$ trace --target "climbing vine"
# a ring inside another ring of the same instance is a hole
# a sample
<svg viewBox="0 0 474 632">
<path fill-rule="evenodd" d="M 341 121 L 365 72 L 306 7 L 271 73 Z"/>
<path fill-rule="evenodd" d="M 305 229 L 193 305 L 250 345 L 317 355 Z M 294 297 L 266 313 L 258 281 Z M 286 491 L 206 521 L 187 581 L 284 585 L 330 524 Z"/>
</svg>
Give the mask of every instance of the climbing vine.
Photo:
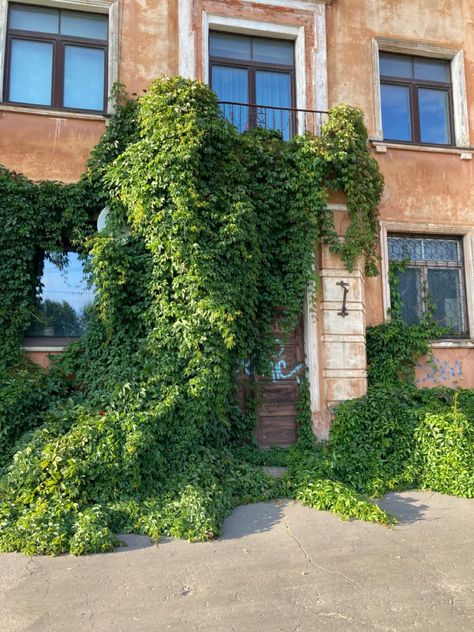
<svg viewBox="0 0 474 632">
<path fill-rule="evenodd" d="M 259 130 L 241 135 L 222 118 L 215 95 L 204 85 L 179 78 L 161 78 L 135 102 L 117 91 L 117 113 L 90 158 L 85 174 L 77 184 L 35 183 L 2 169 L 0 179 L 0 211 L 7 228 L 3 237 L 0 279 L 6 289 L 1 299 L 2 353 L 0 427 L 5 465 L 0 483 L 0 549 L 36 553 L 109 551 L 116 543 L 114 532 L 135 531 L 159 538 L 162 533 L 190 539 L 208 539 L 218 534 L 224 517 L 235 505 L 285 494 L 315 507 L 331 509 L 343 515 L 387 523 L 390 518 L 363 496 L 391 485 L 429 481 L 419 474 L 424 463 L 434 481 L 433 468 L 423 457 L 440 418 L 431 416 L 418 435 L 411 432 L 421 413 L 401 397 L 394 408 L 382 392 L 340 406 L 328 447 L 312 446 L 304 400 L 301 406 L 306 425 L 299 446 L 288 455 L 289 473 L 282 481 L 271 479 L 258 467 L 258 458 L 245 459 L 248 424 L 237 406 L 235 388 L 240 360 L 253 356 L 258 371 L 267 369 L 272 323 L 277 309 L 286 334 L 294 327 L 309 282 L 314 279 L 314 252 L 320 239 L 341 255 L 349 269 L 363 256 L 367 274 L 375 274 L 376 213 L 383 183 L 375 161 L 370 157 L 361 111 L 344 105 L 333 108 L 320 137 L 304 136 L 285 143 L 278 132 Z M 85 336 L 65 352 L 47 374 L 23 364 L 19 342 L 40 292 L 41 260 L 46 251 L 62 266 L 61 255 L 72 241 L 77 250 L 89 254 L 89 272 L 96 288 L 96 299 Z M 340 242 L 326 201 L 331 188 L 346 191 L 350 222 L 344 241 Z M 111 209 L 107 229 L 95 235 L 91 220 L 105 204 Z M 368 432 L 370 449 L 363 445 L 360 427 Z M 401 438 L 397 435 L 400 421 L 407 419 Z M 438 399 L 433 414 L 448 404 Z M 458 462 L 461 469 L 468 462 L 470 452 Z M 456 421 L 463 432 L 466 424 L 458 415 Z M 468 476 L 461 489 L 470 491 Z M 28 374 L 28 389 L 20 386 Z"/>
</svg>

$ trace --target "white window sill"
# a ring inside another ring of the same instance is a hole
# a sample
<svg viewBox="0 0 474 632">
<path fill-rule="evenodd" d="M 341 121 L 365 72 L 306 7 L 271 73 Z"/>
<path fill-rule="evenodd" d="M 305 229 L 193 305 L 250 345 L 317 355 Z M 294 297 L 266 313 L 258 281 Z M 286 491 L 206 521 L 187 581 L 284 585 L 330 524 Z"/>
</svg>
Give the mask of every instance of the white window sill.
<svg viewBox="0 0 474 632">
<path fill-rule="evenodd" d="M 39 352 L 52 353 L 61 352 L 65 350 L 67 346 L 22 346 L 22 350 L 27 353 L 32 352 Z"/>
<path fill-rule="evenodd" d="M 449 340 L 442 340 L 431 343 L 431 347 L 434 349 L 440 349 L 447 348 L 445 349 L 461 348 L 465 348 L 467 349 L 474 348 L 474 340 L 462 339 L 453 339 Z"/>
<path fill-rule="evenodd" d="M 371 144 L 377 153 L 386 153 L 387 149 L 398 149 L 408 151 L 414 151 L 432 153 L 452 154 L 459 155 L 461 160 L 472 160 L 472 152 L 471 148 L 444 147 L 410 144 L 406 144 L 374 140 L 370 140 Z"/>
<path fill-rule="evenodd" d="M 32 114 L 57 118 L 69 118 L 74 119 L 99 121 L 106 122 L 108 117 L 103 114 L 68 111 L 66 110 L 58 110 L 44 109 L 37 107 L 31 107 L 2 103 L 0 103 L 0 112 L 3 111 Z"/>
</svg>

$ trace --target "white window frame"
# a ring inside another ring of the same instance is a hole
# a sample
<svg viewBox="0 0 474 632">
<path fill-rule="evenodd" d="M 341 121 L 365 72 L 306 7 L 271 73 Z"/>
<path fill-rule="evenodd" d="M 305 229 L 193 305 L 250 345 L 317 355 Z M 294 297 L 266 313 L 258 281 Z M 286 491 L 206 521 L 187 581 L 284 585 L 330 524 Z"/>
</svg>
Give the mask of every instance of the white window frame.
<svg viewBox="0 0 474 632">
<path fill-rule="evenodd" d="M 388 245 L 388 235 L 394 233 L 402 233 L 407 236 L 428 235 L 444 235 L 462 238 L 463 254 L 463 268 L 465 283 L 466 313 L 468 322 L 468 333 L 469 339 L 461 339 L 445 340 L 433 343 L 436 346 L 457 347 L 472 346 L 474 342 L 474 256 L 474 230 L 472 226 L 462 226 L 438 224 L 380 221 L 381 272 L 383 305 L 385 321 L 389 319 L 390 299 Z"/>
<path fill-rule="evenodd" d="M 265 21 L 216 15 L 202 11 L 202 76 L 205 82 L 209 83 L 209 30 L 216 30 L 225 32 L 284 39 L 295 42 L 295 64 L 296 108 L 305 110 L 308 104 L 306 75 L 307 69 L 305 49 L 305 27 Z M 314 109 L 326 112 L 328 105 L 326 25 L 326 4 L 329 0 L 256 0 L 252 0 L 256 3 L 271 5 L 277 7 L 290 7 L 312 12 L 314 17 L 314 27 L 316 39 L 314 46 Z M 192 28 L 192 0 L 179 0 L 179 74 L 184 77 L 195 79 L 197 74 L 196 61 L 195 34 Z M 244 3 L 251 0 L 243 0 Z"/>
<path fill-rule="evenodd" d="M 100 13 L 108 16 L 108 91 L 107 98 L 110 97 L 113 84 L 118 81 L 119 65 L 119 0 L 16 0 L 21 3 L 36 6 L 85 11 L 91 13 Z M 8 103 L 4 104 L 4 97 L 3 93 L 5 65 L 5 52 L 7 32 L 8 5 L 13 0 L 0 0 L 0 102 L 10 109 L 28 112 L 29 111 L 45 113 L 53 116 L 59 113 L 53 110 L 46 110 L 38 106 L 16 106 Z M 96 113 L 86 114 L 81 113 L 76 115 L 82 117 L 92 116 L 97 117 Z M 108 100 L 107 112 L 112 114 L 113 106 Z M 60 111 L 61 116 L 68 115 L 68 110 Z"/>
<path fill-rule="evenodd" d="M 385 143 L 383 135 L 381 104 L 380 72 L 379 55 L 384 52 L 390 52 L 450 61 L 453 105 L 454 147 L 469 148 L 470 143 L 467 95 L 464 62 L 464 53 L 462 49 L 457 49 L 435 45 L 403 41 L 385 38 L 373 38 L 372 43 L 373 66 L 374 110 L 375 136 L 373 140 Z M 387 141 L 387 145 L 392 145 L 392 142 Z"/>
</svg>

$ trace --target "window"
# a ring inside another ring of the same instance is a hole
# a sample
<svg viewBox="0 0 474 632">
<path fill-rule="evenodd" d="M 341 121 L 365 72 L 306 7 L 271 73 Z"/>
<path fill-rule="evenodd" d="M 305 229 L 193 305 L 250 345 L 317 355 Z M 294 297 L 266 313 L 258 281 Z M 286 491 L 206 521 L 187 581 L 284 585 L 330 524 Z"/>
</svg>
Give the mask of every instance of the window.
<svg viewBox="0 0 474 632">
<path fill-rule="evenodd" d="M 292 108 L 294 107 L 294 46 L 292 41 L 280 39 L 271 39 L 217 32 L 211 32 L 209 40 L 210 58 L 210 83 L 219 98 L 224 115 L 241 131 L 258 127 L 280 130 L 286 141 L 291 137 L 294 124 Z"/>
<path fill-rule="evenodd" d="M 66 257 L 65 265 L 60 268 L 57 264 L 57 255 L 46 255 L 41 279 L 42 287 L 41 297 L 33 314 L 31 323 L 26 333 L 26 342 L 28 346 L 36 344 L 47 344 L 49 340 L 58 343 L 59 338 L 61 343 L 66 343 L 69 339 L 81 336 L 85 329 L 85 315 L 93 300 L 94 294 L 85 279 L 83 265 L 77 253 L 69 252 Z"/>
<path fill-rule="evenodd" d="M 5 83 L 4 88 L 5 100 L 11 103 L 33 105 L 52 108 L 103 112 L 106 108 L 108 19 L 106 15 L 28 5 L 9 4 L 5 67 Z"/>
<path fill-rule="evenodd" d="M 467 326 L 462 243 L 460 238 L 446 237 L 388 236 L 388 257 L 390 262 L 404 262 L 404 268 L 399 275 L 398 291 L 401 301 L 401 314 L 404 321 L 409 324 L 414 324 L 432 308 L 434 319 L 441 325 L 448 328 L 450 336 L 463 337 L 467 335 Z"/>
<path fill-rule="evenodd" d="M 424 57 L 418 57 L 380 52 L 380 78 L 382 122 L 384 140 L 431 145 L 453 145 L 454 141 L 450 61 Z"/>
</svg>

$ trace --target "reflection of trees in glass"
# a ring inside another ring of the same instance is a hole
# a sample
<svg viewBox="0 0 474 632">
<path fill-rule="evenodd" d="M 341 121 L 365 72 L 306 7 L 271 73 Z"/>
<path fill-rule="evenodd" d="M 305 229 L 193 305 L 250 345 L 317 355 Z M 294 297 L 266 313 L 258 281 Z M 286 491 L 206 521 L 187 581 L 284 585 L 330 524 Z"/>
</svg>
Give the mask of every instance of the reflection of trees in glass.
<svg viewBox="0 0 474 632">
<path fill-rule="evenodd" d="M 83 314 L 76 312 L 72 306 L 66 301 L 54 301 L 46 298 L 40 305 L 28 330 L 27 335 L 32 336 L 47 336 L 70 337 L 80 336 L 84 334 L 84 319 Z"/>
</svg>

